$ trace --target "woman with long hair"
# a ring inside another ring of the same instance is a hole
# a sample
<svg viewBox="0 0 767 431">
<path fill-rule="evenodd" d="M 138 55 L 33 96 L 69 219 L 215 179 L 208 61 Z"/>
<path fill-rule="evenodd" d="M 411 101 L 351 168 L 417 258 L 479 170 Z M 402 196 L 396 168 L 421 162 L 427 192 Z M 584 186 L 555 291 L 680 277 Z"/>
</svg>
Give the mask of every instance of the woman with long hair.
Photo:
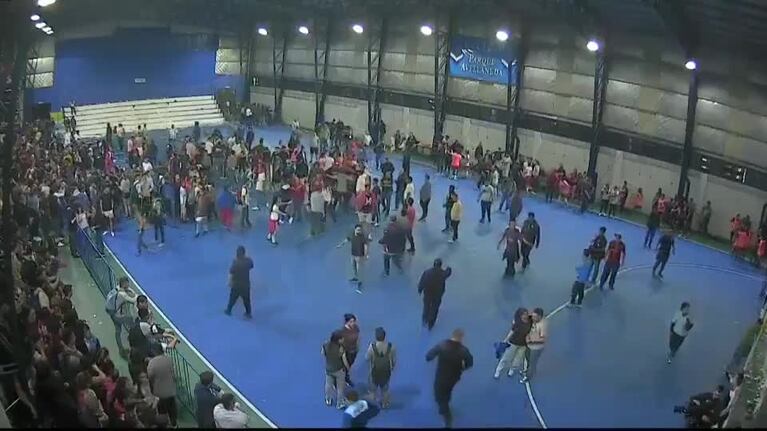
<svg viewBox="0 0 767 431">
<path fill-rule="evenodd" d="M 271 242 L 273 245 L 277 245 L 276 236 L 279 224 L 279 220 L 281 216 L 287 216 L 287 214 L 280 209 L 279 201 L 279 197 L 276 193 L 272 200 L 270 214 L 268 224 L 268 231 L 267 240 Z"/>
<path fill-rule="evenodd" d="M 515 370 L 519 369 L 524 379 L 524 370 L 523 365 L 527 347 L 527 337 L 531 330 L 532 322 L 528 310 L 524 308 L 518 308 L 515 313 L 514 320 L 510 331 L 503 340 L 508 346 L 501 357 L 495 370 L 494 378 L 498 379 L 503 371 L 508 369 L 508 376 L 512 378 Z"/>
</svg>

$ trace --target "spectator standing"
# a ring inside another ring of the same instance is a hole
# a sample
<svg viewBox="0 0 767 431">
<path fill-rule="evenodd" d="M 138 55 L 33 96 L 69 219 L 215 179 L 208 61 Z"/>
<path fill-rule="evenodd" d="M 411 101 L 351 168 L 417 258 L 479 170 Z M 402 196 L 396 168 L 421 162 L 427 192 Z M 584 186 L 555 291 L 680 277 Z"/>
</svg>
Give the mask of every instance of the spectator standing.
<svg viewBox="0 0 767 431">
<path fill-rule="evenodd" d="M 607 242 L 605 235 L 606 229 L 604 226 L 599 228 L 598 233 L 592 241 L 589 248 L 592 265 L 591 278 L 590 283 L 595 285 L 598 275 L 601 261 L 605 258 Z"/>
<path fill-rule="evenodd" d="M 464 333 L 462 329 L 455 329 L 452 333 L 451 338 L 438 344 L 427 352 L 425 359 L 429 362 L 437 358 L 437 364 L 434 385 L 434 396 L 439 409 L 439 414 L 443 417 L 445 426 L 450 428 L 454 420 L 449 405 L 453 389 L 460 379 L 464 371 L 470 369 L 473 365 L 473 357 L 468 349 L 463 345 Z"/>
<path fill-rule="evenodd" d="M 700 232 L 704 235 L 708 235 L 708 226 L 711 218 L 712 212 L 711 202 L 707 201 L 705 205 L 701 209 L 699 224 L 699 228 Z"/>
<path fill-rule="evenodd" d="M 676 353 L 694 325 L 689 315 L 690 305 L 688 302 L 683 302 L 680 307 L 679 311 L 676 312 L 671 322 L 669 337 L 669 352 L 667 358 L 667 363 L 671 363 Z"/>
<path fill-rule="evenodd" d="M 433 267 L 425 271 L 421 277 L 418 286 L 418 293 L 423 295 L 423 300 L 422 323 L 431 331 L 436 321 L 441 303 L 445 290 L 445 283 L 452 273 L 451 267 L 447 267 L 446 269 L 442 269 L 442 260 L 438 258 L 434 262 Z"/>
<path fill-rule="evenodd" d="M 204 371 L 200 376 L 200 381 L 195 385 L 194 392 L 196 403 L 196 418 L 199 428 L 211 429 L 215 427 L 216 423 L 214 419 L 214 409 L 220 401 L 220 388 L 213 383 L 214 377 L 212 372 L 208 371 Z"/>
<path fill-rule="evenodd" d="M 527 349 L 526 354 L 527 366 L 523 377 L 520 383 L 525 383 L 531 379 L 536 372 L 537 368 L 537 363 L 542 353 L 548 338 L 548 323 L 541 308 L 535 308 L 531 316 L 532 324 L 531 330 L 527 338 Z"/>
<path fill-rule="evenodd" d="M 656 261 L 653 267 L 652 276 L 656 277 L 656 270 L 658 270 L 657 277 L 663 279 L 663 271 L 671 254 L 674 254 L 675 248 L 675 244 L 673 232 L 667 231 L 659 240 L 656 248 L 657 252 L 656 257 Z"/>
<path fill-rule="evenodd" d="M 375 341 L 370 344 L 365 357 L 370 365 L 370 391 L 375 399 L 379 390 L 381 393 L 381 408 L 387 408 L 390 404 L 390 399 L 389 384 L 392 373 L 396 365 L 396 351 L 391 342 L 386 341 L 386 333 L 383 327 L 379 327 L 375 329 Z"/>
<path fill-rule="evenodd" d="M 229 280 L 230 294 L 228 304 L 225 313 L 231 316 L 231 310 L 238 299 L 242 298 L 243 303 L 245 310 L 245 318 L 249 319 L 252 317 L 251 312 L 250 287 L 251 287 L 250 278 L 250 271 L 253 267 L 253 262 L 251 258 L 247 256 L 244 246 L 238 246 L 235 259 L 230 267 L 229 274 Z"/>
<path fill-rule="evenodd" d="M 482 187 L 478 199 L 481 205 L 481 218 L 480 223 L 484 223 L 486 216 L 489 223 L 491 222 L 491 210 L 493 201 L 496 193 L 494 187 L 490 184 L 485 183 Z"/>
<path fill-rule="evenodd" d="M 588 283 L 591 266 L 590 254 L 588 249 L 584 249 L 582 263 L 576 267 L 576 279 L 571 290 L 571 298 L 569 304 L 570 307 L 579 307 L 580 309 L 584 295 L 585 285 Z"/>
<path fill-rule="evenodd" d="M 361 224 L 357 224 L 355 227 L 353 232 L 336 247 L 339 248 L 343 245 L 348 242 L 351 244 L 351 258 L 352 276 L 350 281 L 355 284 L 357 293 L 361 293 L 364 268 L 368 253 L 369 242 L 368 237 L 364 234 L 363 229 Z"/>
<path fill-rule="evenodd" d="M 508 346 L 501 357 L 496 367 L 493 378 L 498 379 L 503 371 L 508 369 L 507 377 L 513 377 L 515 370 L 519 369 L 524 379 L 523 361 L 526 355 L 527 345 L 527 339 L 532 327 L 532 321 L 526 308 L 518 308 L 515 313 L 514 319 L 511 329 L 506 336 L 503 341 Z"/>
<path fill-rule="evenodd" d="M 124 345 L 122 334 L 123 330 L 127 333 L 129 327 L 135 319 L 135 306 L 137 295 L 129 286 L 129 279 L 126 277 L 121 277 L 117 285 L 107 294 L 105 306 L 106 311 L 112 320 L 115 328 L 115 336 L 121 356 L 127 356 L 128 352 Z"/>
<path fill-rule="evenodd" d="M 152 394 L 158 398 L 157 407 L 158 413 L 167 414 L 169 418 L 171 426 L 175 427 L 177 424 L 177 409 L 175 397 L 176 397 L 176 384 L 173 372 L 173 364 L 171 359 L 165 353 L 163 348 L 149 362 L 147 366 L 147 373 L 152 391 Z"/>
<path fill-rule="evenodd" d="M 528 217 L 524 222 L 521 231 L 520 249 L 522 257 L 522 269 L 524 272 L 530 263 L 530 253 L 533 247 L 538 248 L 540 241 L 540 227 L 533 212 L 529 212 Z"/>
<path fill-rule="evenodd" d="M 422 210 L 422 214 L 418 221 L 424 221 L 428 215 L 429 204 L 431 200 L 432 189 L 430 179 L 430 177 L 427 173 L 425 176 L 425 180 L 421 187 L 419 191 L 419 197 L 420 205 Z"/>
<path fill-rule="evenodd" d="M 353 387 L 350 375 L 351 368 L 355 361 L 359 351 L 359 344 L 360 328 L 356 316 L 351 313 L 346 313 L 344 316 L 344 326 L 338 331 L 342 334 L 343 340 L 344 354 L 346 361 L 345 379 L 348 386 Z"/>
<path fill-rule="evenodd" d="M 621 235 L 616 233 L 613 240 L 608 244 L 606 258 L 599 287 L 602 291 L 605 283 L 609 280 L 609 286 L 610 290 L 614 290 L 614 285 L 616 276 L 620 267 L 624 266 L 626 255 L 626 248 Z"/>
<path fill-rule="evenodd" d="M 325 404 L 330 407 L 333 403 L 334 395 L 337 409 L 341 409 L 346 406 L 346 402 L 344 398 L 344 394 L 346 383 L 346 371 L 349 367 L 343 346 L 344 341 L 342 332 L 338 331 L 334 331 L 331 335 L 329 341 L 323 344 L 321 351 L 325 361 L 325 382 L 324 386 L 325 398 Z"/>
<path fill-rule="evenodd" d="M 462 219 L 463 211 L 463 205 L 457 193 L 453 191 L 453 203 L 450 209 L 450 222 L 453 234 L 451 240 L 449 240 L 449 243 L 455 243 L 458 239 L 458 228 L 460 223 Z"/>
<path fill-rule="evenodd" d="M 657 208 L 653 207 L 648 217 L 646 225 L 647 226 L 647 230 L 644 241 L 644 248 L 651 248 L 657 230 L 660 225 L 660 215 L 657 210 Z"/>
</svg>

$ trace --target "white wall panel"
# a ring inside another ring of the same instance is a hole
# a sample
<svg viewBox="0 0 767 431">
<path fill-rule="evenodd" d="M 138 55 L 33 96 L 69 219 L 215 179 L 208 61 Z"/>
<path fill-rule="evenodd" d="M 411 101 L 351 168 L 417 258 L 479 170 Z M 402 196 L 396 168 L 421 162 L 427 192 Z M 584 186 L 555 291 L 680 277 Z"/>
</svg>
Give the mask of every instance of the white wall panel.
<svg viewBox="0 0 767 431">
<path fill-rule="evenodd" d="M 455 78 L 449 78 L 448 85 L 448 89 L 451 99 L 463 100 L 485 105 L 491 105 L 505 108 L 506 103 L 507 91 L 505 85 Z"/>
<path fill-rule="evenodd" d="M 289 49 L 286 53 L 286 63 L 293 64 L 299 64 L 314 65 L 314 50 L 298 49 Z"/>
<path fill-rule="evenodd" d="M 328 66 L 327 75 L 327 79 L 330 81 L 342 83 L 349 85 L 367 85 L 367 69 L 362 69 L 332 66 Z"/>
<path fill-rule="evenodd" d="M 313 93 L 302 92 L 286 90 L 283 99 L 283 119 L 286 121 L 298 120 L 302 128 L 313 128 L 315 117 L 315 97 Z"/>
<path fill-rule="evenodd" d="M 367 129 L 367 101 L 332 96 L 328 96 L 326 100 L 325 109 L 325 117 L 326 121 L 334 118 L 342 120 L 345 124 L 352 127 L 355 137 Z"/>
<path fill-rule="evenodd" d="M 625 152 L 602 147 L 597 163 L 598 181 L 597 191 L 605 184 L 616 185 L 622 185 L 623 181 L 627 181 L 631 195 L 639 188 L 642 188 L 645 199 L 643 211 L 649 212 L 651 205 L 651 200 L 658 188 L 662 188 L 665 194 L 672 196 L 676 194 L 679 175 L 679 168 L 675 165 Z"/>
<path fill-rule="evenodd" d="M 252 87 L 251 91 L 251 95 L 250 99 L 251 103 L 265 105 L 274 108 L 274 97 L 273 88 L 265 87 Z"/>
<path fill-rule="evenodd" d="M 398 130 L 405 135 L 412 131 L 417 139 L 422 142 L 431 142 L 433 137 L 433 113 L 429 111 L 385 104 L 381 104 L 382 112 L 382 118 L 387 126 L 387 135 L 390 136 Z"/>
<path fill-rule="evenodd" d="M 698 210 L 707 200 L 712 202 L 712 215 L 709 226 L 709 232 L 721 237 L 729 237 L 729 219 L 739 212 L 742 216 L 749 215 L 752 221 L 756 223 L 761 214 L 762 208 L 767 201 L 767 193 L 730 181 L 704 174 L 698 174 L 705 180 L 692 183 L 690 195 L 696 197 Z"/>
<path fill-rule="evenodd" d="M 520 145 L 520 153 L 522 156 L 529 157 L 539 160 L 544 168 L 558 167 L 560 163 L 566 168 L 568 172 L 574 168 L 583 171 L 587 168 L 589 145 L 588 143 L 558 136 L 525 129 L 519 129 Z"/>
<path fill-rule="evenodd" d="M 294 78 L 302 80 L 314 80 L 314 65 L 290 64 L 284 64 L 284 73 L 285 77 Z"/>
<path fill-rule="evenodd" d="M 402 91 L 410 91 L 422 94 L 433 94 L 434 86 L 434 80 L 432 75 L 415 74 L 389 71 L 382 71 L 381 77 L 381 83 L 382 87 Z"/>
</svg>

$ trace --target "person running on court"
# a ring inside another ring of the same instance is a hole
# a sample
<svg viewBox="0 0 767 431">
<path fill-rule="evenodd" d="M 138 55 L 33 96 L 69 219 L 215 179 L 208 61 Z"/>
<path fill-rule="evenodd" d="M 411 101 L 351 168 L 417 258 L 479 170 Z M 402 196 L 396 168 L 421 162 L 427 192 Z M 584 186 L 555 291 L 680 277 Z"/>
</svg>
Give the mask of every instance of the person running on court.
<svg viewBox="0 0 767 431">
<path fill-rule="evenodd" d="M 351 367 L 353 366 L 359 351 L 359 341 L 360 329 L 355 315 L 347 312 L 344 316 L 344 326 L 339 330 L 343 337 L 343 344 L 346 360 L 345 380 L 347 385 L 350 387 L 354 386 L 350 378 Z"/>
<path fill-rule="evenodd" d="M 656 248 L 657 252 L 656 257 L 656 261 L 653 267 L 652 275 L 662 279 L 664 269 L 671 254 L 674 254 L 675 250 L 675 243 L 674 236 L 672 231 L 666 231 L 658 241 Z"/>
<path fill-rule="evenodd" d="M 368 255 L 369 242 L 368 237 L 364 234 L 363 229 L 361 224 L 357 224 L 354 229 L 355 230 L 336 247 L 339 248 L 349 241 L 351 244 L 351 253 L 352 277 L 350 281 L 356 284 L 356 291 L 361 294 L 364 265 Z"/>
<path fill-rule="evenodd" d="M 542 308 L 535 308 L 531 316 L 532 322 L 531 330 L 527 338 L 527 349 L 526 354 L 527 367 L 520 383 L 525 383 L 533 377 L 537 369 L 537 363 L 544 349 L 548 336 L 548 323 Z"/>
<path fill-rule="evenodd" d="M 429 204 L 431 200 L 431 186 L 430 177 L 427 173 L 425 176 L 425 180 L 421 187 L 419 191 L 419 198 L 422 214 L 419 220 L 420 222 L 425 221 L 426 217 L 428 216 Z"/>
<path fill-rule="evenodd" d="M 231 315 L 231 310 L 238 299 L 242 298 L 243 303 L 245 310 L 245 317 L 249 319 L 252 317 L 251 312 L 250 289 L 250 271 L 253 267 L 253 262 L 251 258 L 246 255 L 246 249 L 242 246 L 238 246 L 236 252 L 236 256 L 229 270 L 229 277 L 230 296 L 225 314 Z"/>
<path fill-rule="evenodd" d="M 604 259 L 606 253 L 605 249 L 607 245 L 606 235 L 605 237 L 606 227 L 599 227 L 599 232 L 592 241 L 589 248 L 592 266 L 591 277 L 590 284 L 595 284 L 598 276 L 601 261 Z"/>
<path fill-rule="evenodd" d="M 331 335 L 329 341 L 323 344 L 321 352 L 325 360 L 325 382 L 324 386 L 325 398 L 325 404 L 330 407 L 333 403 L 334 395 L 335 392 L 335 401 L 337 409 L 344 409 L 347 404 L 344 395 L 346 384 L 346 370 L 350 368 L 345 355 L 343 333 L 339 331 L 334 331 Z"/>
<path fill-rule="evenodd" d="M 498 379 L 503 371 L 508 369 L 507 377 L 513 377 L 515 370 L 519 369 L 523 378 L 525 374 L 523 367 L 527 346 L 527 337 L 531 330 L 532 326 L 532 322 L 527 309 L 523 308 L 518 308 L 515 313 L 514 319 L 511 329 L 503 340 L 508 346 L 501 357 L 496 367 L 493 378 Z"/>
<path fill-rule="evenodd" d="M 443 206 L 445 209 L 445 226 L 442 232 L 448 232 L 451 227 L 451 213 L 452 207 L 455 202 L 454 197 L 455 189 L 455 185 L 450 185 Z"/>
<path fill-rule="evenodd" d="M 434 396 L 439 409 L 439 414 L 443 417 L 446 428 L 452 427 L 453 419 L 449 404 L 453 389 L 460 379 L 463 372 L 473 367 L 473 357 L 468 348 L 463 345 L 464 331 L 456 328 L 452 333 L 451 338 L 441 342 L 427 352 L 425 360 L 429 362 L 437 358 L 437 364 L 434 383 Z"/>
<path fill-rule="evenodd" d="M 375 329 L 375 341 L 370 344 L 365 357 L 370 365 L 370 391 L 374 400 L 376 401 L 379 389 L 381 393 L 381 400 L 380 404 L 383 409 L 388 408 L 390 404 L 390 399 L 389 384 L 392 373 L 396 365 L 396 351 L 391 342 L 386 341 L 386 333 L 383 327 L 379 327 Z"/>
<path fill-rule="evenodd" d="M 689 316 L 690 306 L 689 302 L 683 302 L 680 307 L 680 310 L 676 312 L 671 322 L 669 337 L 669 352 L 667 358 L 667 363 L 671 363 L 677 351 L 694 325 Z"/>
<path fill-rule="evenodd" d="M 528 217 L 524 222 L 521 231 L 522 232 L 520 246 L 522 258 L 522 271 L 524 272 L 530 263 L 530 253 L 533 247 L 538 248 L 540 243 L 540 227 L 533 212 L 529 212 Z"/>
<path fill-rule="evenodd" d="M 445 290 L 445 281 L 452 275 L 452 270 L 449 266 L 445 269 L 442 268 L 443 262 L 438 258 L 434 260 L 433 267 L 423 272 L 418 285 L 418 293 L 423 295 L 422 323 L 431 331 L 436 321 L 441 303 Z"/>
<path fill-rule="evenodd" d="M 583 300 L 585 287 L 588 282 L 591 268 L 590 252 L 589 249 L 583 249 L 582 261 L 580 265 L 576 267 L 576 279 L 571 290 L 571 298 L 568 305 L 571 307 L 575 307 L 580 308 Z"/>
<path fill-rule="evenodd" d="M 515 266 L 520 257 L 520 243 L 522 235 L 514 220 L 511 220 L 498 243 L 497 248 L 500 249 L 501 245 L 505 243 L 505 248 L 502 256 L 502 260 L 506 260 L 506 268 L 503 276 L 514 276 L 516 272 Z"/>
<path fill-rule="evenodd" d="M 619 268 L 625 266 L 626 252 L 626 248 L 622 238 L 621 234 L 616 233 L 613 240 L 608 244 L 605 262 L 599 286 L 600 290 L 603 290 L 605 283 L 609 281 L 609 286 L 610 290 L 614 290 L 615 279 L 617 275 Z"/>
<path fill-rule="evenodd" d="M 463 205 L 457 193 L 453 192 L 452 196 L 453 203 L 450 210 L 450 222 L 453 234 L 451 240 L 449 240 L 449 243 L 455 243 L 458 239 L 458 228 L 460 223 L 462 219 L 463 211 Z"/>
</svg>

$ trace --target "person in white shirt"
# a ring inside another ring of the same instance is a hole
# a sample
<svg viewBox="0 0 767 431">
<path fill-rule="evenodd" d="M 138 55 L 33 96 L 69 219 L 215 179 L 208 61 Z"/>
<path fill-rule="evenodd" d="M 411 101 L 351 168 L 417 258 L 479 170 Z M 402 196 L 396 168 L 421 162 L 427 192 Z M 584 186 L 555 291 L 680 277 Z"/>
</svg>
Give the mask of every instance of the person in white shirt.
<svg viewBox="0 0 767 431">
<path fill-rule="evenodd" d="M 187 207 L 188 193 L 186 188 L 183 184 L 179 188 L 179 203 L 181 222 L 187 222 Z"/>
<path fill-rule="evenodd" d="M 296 119 L 295 118 L 291 124 L 292 130 L 296 131 L 297 129 L 298 131 L 300 124 L 299 126 L 299 121 Z"/>
<path fill-rule="evenodd" d="M 407 180 L 407 182 L 404 190 L 403 197 L 403 202 L 407 202 L 408 198 L 414 198 L 415 189 L 412 177 L 408 175 Z"/>
<path fill-rule="evenodd" d="M 196 148 L 195 144 L 191 141 L 186 142 L 186 151 L 187 155 L 190 159 L 194 159 L 195 154 L 196 152 Z"/>
<path fill-rule="evenodd" d="M 531 316 L 532 320 L 532 326 L 530 332 L 527 337 L 527 346 L 528 348 L 526 352 L 527 368 L 520 383 L 525 383 L 531 379 L 535 373 L 538 361 L 547 340 L 548 332 L 548 323 L 541 308 L 535 308 Z"/>
<path fill-rule="evenodd" d="M 369 132 L 370 131 L 366 131 L 364 137 L 365 146 L 370 146 L 372 142 L 372 137 Z"/>
<path fill-rule="evenodd" d="M 205 148 L 206 152 L 210 155 L 212 155 L 214 147 L 214 146 L 213 142 L 209 139 L 205 141 Z"/>
<path fill-rule="evenodd" d="M 667 363 L 671 363 L 673 358 L 694 325 L 689 316 L 690 306 L 689 302 L 683 302 L 680 307 L 680 310 L 676 312 L 671 322 L 669 338 L 669 353 L 667 359 Z"/>
<path fill-rule="evenodd" d="M 174 124 L 171 124 L 169 131 L 169 142 L 172 143 L 176 141 L 178 131 L 176 129 Z"/>
<path fill-rule="evenodd" d="M 221 402 L 214 407 L 213 415 L 216 426 L 216 428 L 223 429 L 240 429 L 247 428 L 248 418 L 246 414 L 239 409 L 239 403 L 235 402 L 233 394 L 225 393 L 221 397 Z"/>
<path fill-rule="evenodd" d="M 367 167 L 358 177 L 356 182 L 355 191 L 357 193 L 364 191 L 366 185 L 372 185 L 371 181 L 372 182 L 370 173 Z"/>
<path fill-rule="evenodd" d="M 332 168 L 334 164 L 334 160 L 330 155 L 324 154 L 319 159 L 320 166 L 323 171 L 327 171 L 331 168 Z"/>
<path fill-rule="evenodd" d="M 149 160 L 150 159 L 145 159 L 142 163 L 142 168 L 144 172 L 148 172 L 152 170 L 154 168 Z"/>
</svg>

